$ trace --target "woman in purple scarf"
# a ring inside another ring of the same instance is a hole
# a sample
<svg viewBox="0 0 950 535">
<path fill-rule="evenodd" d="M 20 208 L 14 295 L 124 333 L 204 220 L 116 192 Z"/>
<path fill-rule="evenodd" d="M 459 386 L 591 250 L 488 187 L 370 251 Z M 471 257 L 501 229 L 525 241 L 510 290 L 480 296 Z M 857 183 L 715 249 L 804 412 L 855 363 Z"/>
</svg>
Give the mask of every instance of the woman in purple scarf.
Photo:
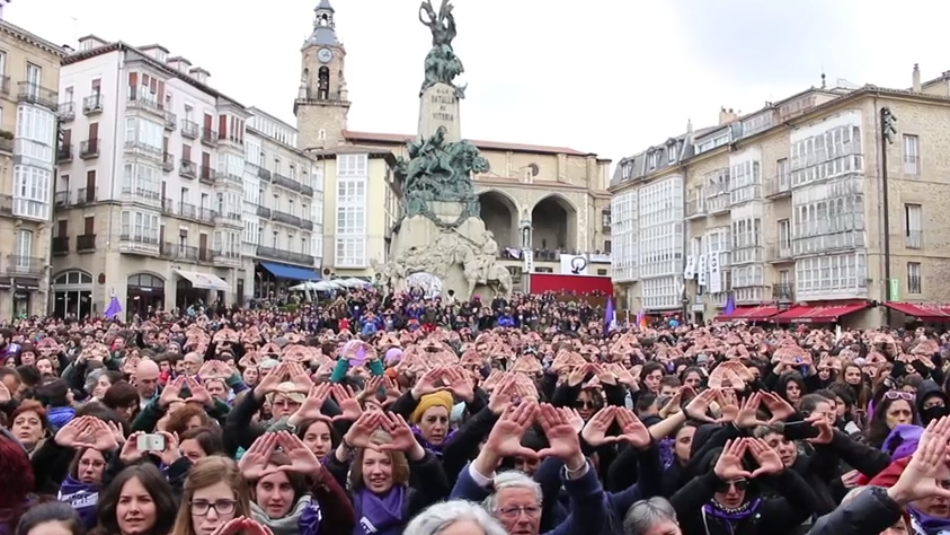
<svg viewBox="0 0 950 535">
<path fill-rule="evenodd" d="M 326 467 L 337 480 L 349 488 L 356 513 L 356 524 L 352 535 L 399 535 L 412 517 L 430 505 L 448 496 L 450 488 L 441 464 L 436 456 L 421 446 L 408 423 L 399 415 L 374 411 L 364 413 L 351 427 L 328 461 Z"/>
</svg>

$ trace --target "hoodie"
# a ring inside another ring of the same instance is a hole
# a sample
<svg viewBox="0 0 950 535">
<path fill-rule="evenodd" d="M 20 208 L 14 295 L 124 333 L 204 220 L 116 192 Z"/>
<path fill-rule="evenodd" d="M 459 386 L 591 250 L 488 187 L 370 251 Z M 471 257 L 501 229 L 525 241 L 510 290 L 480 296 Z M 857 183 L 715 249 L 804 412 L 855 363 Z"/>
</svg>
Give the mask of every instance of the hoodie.
<svg viewBox="0 0 950 535">
<path fill-rule="evenodd" d="M 70 504 L 76 511 L 82 523 L 88 531 L 95 528 L 97 524 L 97 508 L 99 493 L 99 485 L 86 484 L 79 481 L 68 475 L 61 485 L 56 500 Z"/>
<path fill-rule="evenodd" d="M 916 402 L 917 413 L 920 415 L 922 426 L 926 427 L 930 421 L 941 417 L 950 413 L 950 398 L 935 381 L 929 379 L 922 382 L 917 389 Z M 925 402 L 934 397 L 939 397 L 943 402 L 943 406 L 924 409 Z"/>
</svg>

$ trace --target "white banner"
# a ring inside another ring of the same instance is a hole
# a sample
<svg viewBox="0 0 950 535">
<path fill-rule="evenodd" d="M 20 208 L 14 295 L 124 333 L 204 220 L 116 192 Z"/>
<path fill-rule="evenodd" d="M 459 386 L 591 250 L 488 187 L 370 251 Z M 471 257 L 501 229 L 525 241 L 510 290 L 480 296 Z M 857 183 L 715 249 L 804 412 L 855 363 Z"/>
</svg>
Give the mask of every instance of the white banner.
<svg viewBox="0 0 950 535">
<path fill-rule="evenodd" d="M 699 255 L 699 261 L 698 272 L 699 278 L 698 282 L 699 286 L 703 287 L 707 286 L 708 281 L 707 260 L 706 255 Z"/>
<path fill-rule="evenodd" d="M 530 274 L 534 272 L 533 255 L 533 251 L 527 249 L 522 252 L 524 262 L 523 265 L 523 273 Z"/>
<path fill-rule="evenodd" d="M 688 255 L 687 260 L 684 272 L 684 279 L 688 280 L 692 280 L 695 275 L 695 265 L 696 259 L 694 255 Z"/>
<path fill-rule="evenodd" d="M 589 261 L 587 257 L 583 255 L 570 255 L 562 254 L 560 257 L 560 270 L 561 274 L 581 275 L 588 275 L 588 269 Z"/>
<path fill-rule="evenodd" d="M 720 255 L 718 252 L 710 254 L 709 259 L 709 291 L 712 293 L 718 293 L 722 291 L 722 281 L 720 267 Z"/>
</svg>

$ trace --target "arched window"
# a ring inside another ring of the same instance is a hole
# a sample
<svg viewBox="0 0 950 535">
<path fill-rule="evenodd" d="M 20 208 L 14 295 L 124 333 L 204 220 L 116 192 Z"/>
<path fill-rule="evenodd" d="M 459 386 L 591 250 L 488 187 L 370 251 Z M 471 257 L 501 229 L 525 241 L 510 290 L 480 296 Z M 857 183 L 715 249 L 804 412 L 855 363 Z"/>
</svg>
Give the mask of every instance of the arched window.
<svg viewBox="0 0 950 535">
<path fill-rule="evenodd" d="M 147 273 L 141 273 L 135 275 L 129 276 L 127 280 L 127 287 L 149 288 L 156 289 L 164 288 L 164 281 L 158 277 Z"/>
<path fill-rule="evenodd" d="M 318 70 L 318 99 L 325 100 L 329 99 L 330 81 L 330 72 L 328 67 L 324 66 Z"/>
<path fill-rule="evenodd" d="M 80 271 L 67 271 L 56 277 L 53 282 L 54 285 L 67 285 L 88 284 L 92 284 L 93 281 L 91 275 Z"/>
</svg>

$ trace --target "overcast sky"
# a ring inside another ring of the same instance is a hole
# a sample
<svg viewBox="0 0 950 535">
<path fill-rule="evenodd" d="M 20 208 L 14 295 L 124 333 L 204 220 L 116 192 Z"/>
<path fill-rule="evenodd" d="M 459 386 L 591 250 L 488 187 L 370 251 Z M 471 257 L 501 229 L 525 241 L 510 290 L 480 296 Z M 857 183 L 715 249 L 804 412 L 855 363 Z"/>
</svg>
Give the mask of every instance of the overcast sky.
<svg viewBox="0 0 950 535">
<path fill-rule="evenodd" d="M 856 0 L 716 0 L 582 0 L 453 0 L 460 33 L 454 45 L 467 70 L 460 80 L 470 85 L 461 111 L 465 138 L 566 146 L 618 159 L 683 132 L 689 118 L 697 128 L 716 122 L 721 104 L 748 112 L 819 82 L 823 69 L 831 85 L 840 78 L 859 84 L 910 87 L 912 64 L 920 63 L 925 81 L 950 68 L 950 52 L 943 27 L 950 9 L 935 1 L 901 0 L 899 11 Z M 300 80 L 300 47 L 312 29 L 313 9 L 320 0 L 157 0 L 12 0 L 3 17 L 54 42 L 73 45 L 85 33 L 141 45 L 157 42 L 210 71 L 212 85 L 246 105 L 254 105 L 294 124 L 292 105 Z M 347 50 L 347 79 L 351 97 L 350 130 L 412 134 L 417 124 L 418 92 L 431 35 L 417 20 L 418 0 L 331 0 L 337 11 L 337 31 Z"/>
</svg>

